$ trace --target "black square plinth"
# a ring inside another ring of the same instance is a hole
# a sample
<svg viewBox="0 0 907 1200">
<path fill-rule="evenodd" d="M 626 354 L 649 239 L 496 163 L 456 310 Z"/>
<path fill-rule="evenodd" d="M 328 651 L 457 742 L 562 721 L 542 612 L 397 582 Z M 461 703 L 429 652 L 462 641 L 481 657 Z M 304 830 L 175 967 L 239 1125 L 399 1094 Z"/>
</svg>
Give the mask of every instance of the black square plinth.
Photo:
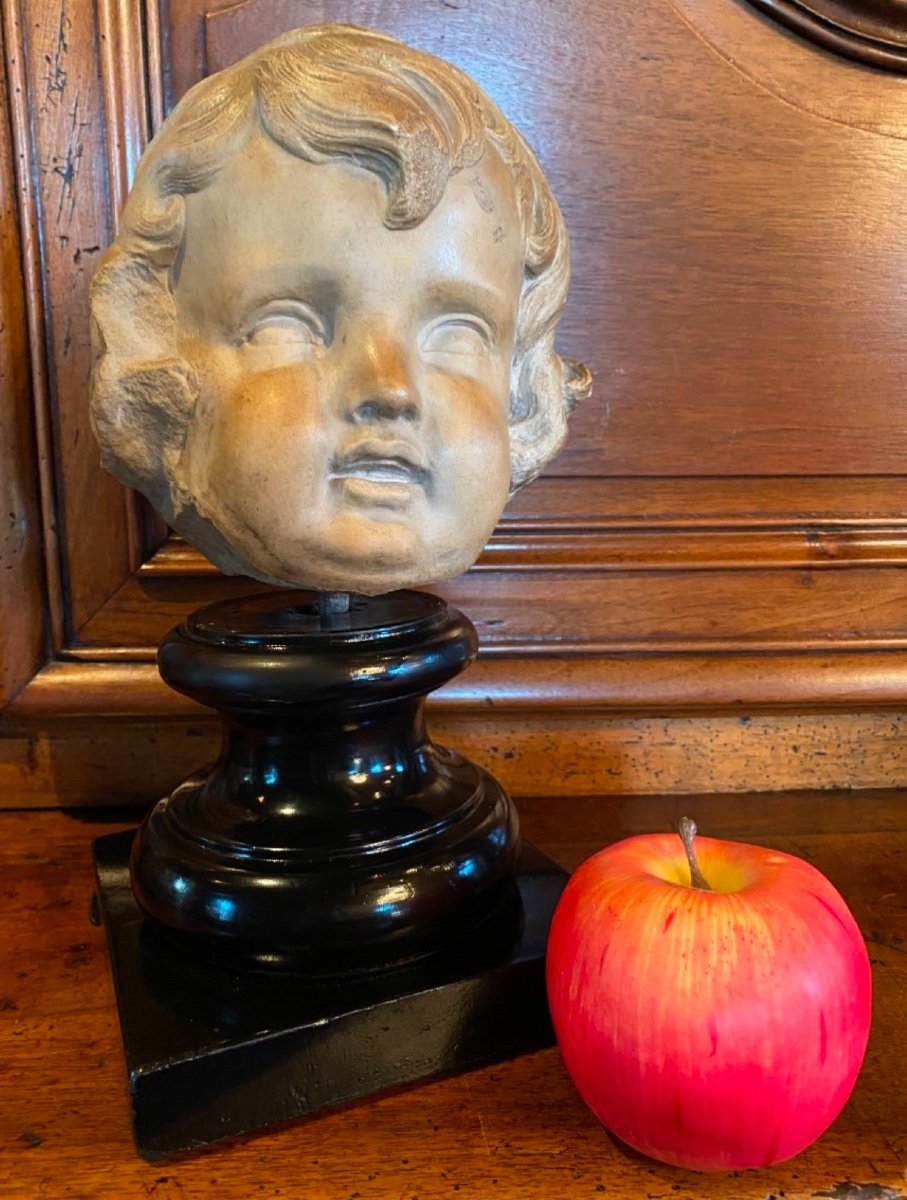
<svg viewBox="0 0 907 1200">
<path fill-rule="evenodd" d="M 140 1154 L 150 1160 L 192 1149 L 390 1088 L 526 1053 L 553 1043 L 545 991 L 544 954 L 550 918 L 568 876 L 527 842 L 523 844 L 513 901 L 457 950 L 407 967 L 353 979 L 318 981 L 228 971 L 158 943 L 132 896 L 127 875 L 131 831 L 99 838 L 94 844 L 100 907 L 107 935 L 128 1073 L 135 1141 Z"/>
</svg>

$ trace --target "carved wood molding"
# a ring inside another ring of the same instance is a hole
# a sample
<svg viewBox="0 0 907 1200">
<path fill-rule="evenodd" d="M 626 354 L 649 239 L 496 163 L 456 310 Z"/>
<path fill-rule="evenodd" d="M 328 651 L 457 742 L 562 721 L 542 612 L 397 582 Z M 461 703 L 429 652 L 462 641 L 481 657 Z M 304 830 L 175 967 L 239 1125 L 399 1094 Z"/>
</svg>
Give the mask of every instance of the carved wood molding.
<svg viewBox="0 0 907 1200">
<path fill-rule="evenodd" d="M 789 29 L 829 51 L 870 66 L 900 73 L 907 73 L 907 13 L 900 0 L 808 0 L 747 0 L 750 4 Z"/>
<path fill-rule="evenodd" d="M 532 527 L 513 522 L 493 536 L 473 571 L 536 571 L 697 570 L 786 568 L 815 569 L 834 567 L 850 562 L 865 565 L 907 565 L 907 524 L 864 524 L 856 529 L 845 523 L 757 525 L 730 529 L 703 525 L 677 529 L 658 527 L 600 528 L 593 524 L 572 526 L 558 518 Z M 215 578 L 220 574 L 201 553 L 173 536 L 140 568 L 140 577 L 158 580 L 185 576 Z"/>
<path fill-rule="evenodd" d="M 840 54 L 819 52 L 814 41 L 779 30 L 778 23 L 748 0 L 667 0 L 674 13 L 706 45 L 733 70 L 788 106 L 828 123 L 836 138 L 840 129 L 862 130 L 900 141 L 907 139 L 902 84 L 894 71 L 861 69 L 861 64 Z M 877 195 L 865 197 L 867 204 L 877 205 Z"/>
<path fill-rule="evenodd" d="M 119 216 L 126 201 L 139 159 L 160 119 L 160 88 L 161 70 L 155 13 L 150 13 L 147 28 L 143 18 L 142 7 L 133 0 L 96 0 L 101 74 L 105 115 L 105 140 L 111 208 L 111 238 L 119 228 Z M 141 496 L 125 489 L 126 522 L 130 567 L 135 570 L 164 535 L 164 527 Z"/>
<path fill-rule="evenodd" d="M 149 138 L 149 110 L 146 80 L 146 58 L 143 46 L 143 27 L 140 7 L 131 0 L 97 0 L 98 25 L 103 89 L 106 118 L 105 136 L 109 168 L 109 184 L 112 208 L 112 230 L 117 231 L 119 214 L 125 202 L 138 160 Z"/>
<path fill-rule="evenodd" d="M 535 497 L 519 497 L 475 568 L 462 577 L 430 588 L 469 615 L 479 631 L 483 658 L 510 662 L 555 656 L 572 660 L 632 655 L 737 655 L 902 650 L 907 648 L 907 598 L 902 585 L 907 560 L 907 505 L 900 480 L 843 480 L 541 480 Z M 222 577 L 193 549 L 174 537 L 144 565 L 66 647 L 65 656 L 82 662 L 153 661 L 156 644 L 171 626 L 201 605 L 266 587 L 246 579 Z"/>
<path fill-rule="evenodd" d="M 28 65 L 22 50 L 25 24 L 19 3 L 13 1 L 0 9 L 8 84 L 11 129 L 16 150 L 14 158 L 19 209 L 21 252 L 33 403 L 33 420 L 36 444 L 35 469 L 38 479 L 45 580 L 45 598 L 50 646 L 54 651 L 63 645 L 65 634 L 64 602 L 56 486 L 53 467 L 54 455 L 49 373 L 46 355 L 47 334 L 41 254 L 41 223 L 39 189 L 36 172 L 36 152 L 31 133 L 31 104 Z M 64 17 L 61 12 L 60 29 L 62 34 Z"/>
<path fill-rule="evenodd" d="M 754 424 L 749 431 L 755 446 L 764 433 L 766 446 L 741 459 L 741 439 L 733 443 L 734 456 L 702 467 L 696 449 L 699 426 L 687 422 L 699 392 L 692 392 L 677 408 L 656 409 L 646 428 L 664 428 L 663 445 L 692 445 L 684 463 L 652 455 L 640 466 L 625 455 L 603 460 L 598 429 L 589 416 L 584 455 L 565 456 L 561 466 L 589 474 L 543 479 L 517 498 L 473 576 L 450 587 L 451 599 L 476 619 L 483 641 L 483 662 L 494 663 L 499 681 L 511 675 L 529 703 L 538 703 L 555 654 L 581 679 L 588 667 L 589 690 L 608 708 L 613 679 L 632 681 L 614 686 L 615 702 L 653 706 L 699 704 L 699 663 L 711 655 L 720 660 L 730 683 L 704 695 L 731 706 L 740 694 L 770 706 L 778 693 L 769 671 L 763 694 L 749 678 L 752 663 L 771 650 L 787 663 L 828 662 L 827 694 L 848 696 L 849 680 L 861 656 L 881 655 L 888 672 L 896 677 L 907 624 L 907 608 L 897 600 L 898 573 L 907 560 L 907 479 L 901 475 L 755 478 L 746 471 L 822 468 L 844 472 L 849 464 L 835 446 L 858 444 L 841 434 L 809 455 L 801 426 L 792 425 L 792 436 Z M 74 416 L 83 412 L 87 370 L 82 333 L 87 252 L 74 270 L 75 256 L 105 240 L 103 198 L 109 191 L 113 208 L 121 201 L 142 140 L 161 113 L 163 86 L 175 55 L 188 71 L 196 49 L 205 47 L 205 20 L 212 40 L 227 54 L 228 28 L 242 9 L 250 38 L 263 11 L 304 21 L 304 5 L 293 0 L 234 4 L 231 17 L 224 0 L 172 0 L 168 3 L 101 0 L 92 9 L 98 28 L 71 31 L 76 50 L 64 109 L 51 87 L 49 111 L 40 112 L 45 75 L 55 80 L 50 26 L 36 34 L 37 0 L 14 0 L 3 6 L 8 48 L 31 44 L 30 55 L 15 54 L 19 90 L 15 95 L 26 232 L 25 262 L 30 263 L 31 342 L 38 369 L 50 377 L 37 385 L 37 419 L 46 423 L 41 455 L 50 498 L 58 481 L 70 524 L 64 540 L 64 558 L 78 567 L 77 587 L 71 588 L 74 636 L 64 639 L 58 617 L 56 648 L 69 662 L 56 663 L 47 679 L 77 680 L 82 669 L 90 692 L 107 664 L 117 671 L 134 660 L 149 670 L 159 634 L 188 609 L 246 584 L 217 578 L 203 559 L 184 546 L 170 542 L 129 578 L 125 572 L 144 558 L 140 521 L 134 526 L 128 555 L 117 548 L 124 538 L 124 504 L 119 494 L 95 501 L 95 449 Z M 685 9 L 715 8 L 719 26 L 740 21 L 742 42 L 756 25 L 772 62 L 796 51 L 796 86 L 802 86 L 801 58 L 813 60 L 809 68 L 835 76 L 833 90 L 840 101 L 840 76 L 848 72 L 860 92 L 880 82 L 899 93 L 900 81 L 851 68 L 778 33 L 749 6 L 686 1 Z M 631 60 L 620 47 L 649 44 L 644 33 L 651 23 L 692 80 L 701 72 L 699 44 L 676 22 L 675 5 L 640 8 L 638 32 L 615 30 L 614 71 Z M 69 165 L 53 157 L 65 152 L 76 99 L 79 104 L 77 131 L 84 112 L 95 122 L 84 136 L 83 171 L 95 165 L 74 209 L 76 225 L 53 225 Z M 644 190 L 617 212 L 633 255 L 614 258 L 615 287 L 628 284 L 620 263 L 634 263 L 639 231 L 624 213 L 646 213 L 646 234 L 654 239 L 651 263 L 660 262 L 660 208 L 649 201 L 660 193 Z M 853 470 L 901 470 L 898 439 L 887 437 L 888 424 L 876 422 L 858 446 L 869 447 Z M 613 118 L 614 154 L 624 154 L 623 187 L 638 187 L 649 153 L 620 147 L 622 123 Z M 647 352 L 613 316 L 609 346 L 623 345 L 624 363 L 645 365 Z M 630 421 L 631 403 L 616 402 L 607 435 L 630 444 L 643 424 Z M 584 184 L 594 201 L 585 235 L 588 261 L 600 262 L 590 230 L 598 231 L 599 178 L 593 175 Z M 735 385 L 713 389 L 733 403 L 749 378 L 732 355 L 726 368 Z M 444 17 L 446 21 L 491 20 L 490 13 L 506 14 L 506 4 L 497 3 Z M 811 704 L 816 679 L 806 670 L 790 674 L 800 704 Z M 45 517 L 50 571 L 56 562 L 54 543 L 61 513 L 51 504 Z M 681 471 L 686 465 L 703 471 L 703 478 L 630 477 L 633 470 Z M 876 365 L 891 361 L 885 337 L 896 338 L 896 328 L 878 324 Z M 387 2 L 383 9 L 428 22 L 427 8 Z M 640 309 L 649 332 L 660 330 L 660 300 Z M 782 197 L 771 190 L 768 172 L 756 174 L 768 212 Z M 585 97 L 592 129 L 608 110 L 591 93 Z M 643 117 L 657 73 L 653 66 L 636 99 Z M 729 102 L 739 105 L 739 127 L 745 130 L 750 101 L 728 91 Z M 855 144 L 843 138 L 825 151 L 836 163 Z M 141 710 L 131 683 L 122 695 L 124 714 Z M 806 374 L 802 394 L 819 397 L 818 376 Z M 887 704 L 885 687 L 875 682 L 866 695 Z M 895 177 L 898 160 L 894 158 L 872 178 Z M 679 694 L 669 663 L 688 680 L 687 691 Z M 586 291 L 589 312 L 603 307 L 597 292 Z M 605 345 L 596 324 L 582 341 Z M 615 386 L 616 373 L 601 369 L 602 387 Z M 42 235 L 50 249 L 43 269 L 38 257 Z M 711 84 L 723 83 L 724 64 L 714 65 Z M 710 471 L 739 468 L 744 475 L 724 478 Z M 696 111 L 708 120 L 712 101 L 701 100 Z M 770 603 L 791 622 L 773 624 Z M 858 279 L 882 270 L 877 256 Z M 702 342 L 723 365 L 724 348 Z M 561 682 L 563 704 L 572 704 L 570 685 Z M 785 122 L 779 146 L 795 142 Z M 484 47 L 479 23 L 472 34 L 480 50 Z M 645 391 L 645 375 L 637 375 L 632 385 Z M 63 234 L 85 239 L 63 247 Z M 729 415 L 719 432 L 738 428 Z M 739 287 L 748 296 L 752 290 L 744 274 Z M 848 293 L 846 286 L 828 289 L 830 295 Z M 801 233 L 797 206 L 792 232 Z M 679 166 L 662 146 L 665 163 Z M 701 237 L 703 252 L 716 239 Z M 690 90 L 678 85 L 676 95 L 688 97 Z M 783 408 L 789 392 L 781 391 L 778 407 Z M 66 434 L 55 439 L 54 420 Z M 660 348 L 652 362 L 670 357 Z M 67 355 L 70 328 L 76 344 Z M 777 151 L 781 171 L 788 160 Z M 585 32 L 573 40 L 582 49 Z M 845 274 L 828 279 L 858 280 Z M 471 703 L 484 703 L 477 691 Z M 685 378 L 682 359 L 677 379 Z"/>
<path fill-rule="evenodd" d="M 76 15 L 72 7 L 47 5 L 38 0 L 13 0 L 2 6 L 3 37 L 9 75 L 9 97 L 17 163 L 17 180 L 31 360 L 33 421 L 36 433 L 33 471 L 40 481 L 50 651 L 61 649 L 68 635 L 95 612 L 141 560 L 129 515 L 132 503 L 115 482 L 101 473 L 89 426 L 86 385 L 90 368 L 87 293 L 93 267 L 110 234 L 111 195 L 116 195 L 108 152 L 114 144 L 125 145 L 129 102 L 118 92 L 129 76 L 141 76 L 141 8 L 130 0 L 102 0 Z"/>
<path fill-rule="evenodd" d="M 712 712 L 863 710 L 903 707 L 907 688 L 907 654 L 861 650 L 840 653 L 702 654 L 596 655 L 583 658 L 482 656 L 464 675 L 431 697 L 431 708 L 446 713 L 517 712 L 544 720 L 552 714 L 578 712 L 670 714 Z M 153 663 L 55 662 L 40 672 L 4 713 L 0 725 L 5 733 L 63 720 L 108 719 L 195 721 L 209 712 L 165 687 Z"/>
<path fill-rule="evenodd" d="M 0 472 L 0 611 L 0 708 L 28 681 L 47 659 L 39 487 L 34 468 L 35 453 L 25 281 L 23 273 L 19 197 L 14 168 L 15 148 L 8 104 L 0 112 L 0 333 L 0 438 L 4 459 Z M 9 95 L 6 61 L 0 52 L 0 95 Z"/>
</svg>

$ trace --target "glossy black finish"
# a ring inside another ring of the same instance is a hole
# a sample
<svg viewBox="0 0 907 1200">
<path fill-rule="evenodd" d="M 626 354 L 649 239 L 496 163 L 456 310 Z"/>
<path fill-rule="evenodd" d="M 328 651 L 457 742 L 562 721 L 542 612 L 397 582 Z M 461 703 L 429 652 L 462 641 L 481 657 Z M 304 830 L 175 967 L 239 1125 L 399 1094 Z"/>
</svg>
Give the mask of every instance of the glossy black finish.
<svg viewBox="0 0 907 1200">
<path fill-rule="evenodd" d="M 467 619 L 433 595 L 405 591 L 370 599 L 355 596 L 348 612 L 324 616 L 315 593 L 281 591 L 213 605 L 196 613 L 167 636 L 158 651 L 161 674 L 171 686 L 222 712 L 224 743 L 216 764 L 189 780 L 153 810 L 134 842 L 131 885 L 142 908 L 185 949 L 232 965 L 325 974 L 382 968 L 452 947 L 510 891 L 518 847 L 517 817 L 506 794 L 489 774 L 460 755 L 431 743 L 423 719 L 424 695 L 461 671 L 476 654 L 475 631 Z"/>
<path fill-rule="evenodd" d="M 488 913 L 469 938 L 445 954 L 397 969 L 323 981 L 227 969 L 200 961 L 194 953 L 162 944 L 153 925 L 143 918 L 129 887 L 127 864 L 131 832 L 99 838 L 94 844 L 101 913 L 106 927 L 127 1065 L 136 1143 L 140 1153 L 149 1160 L 175 1154 L 395 1086 L 507 1058 L 553 1044 L 545 992 L 544 955 L 550 918 L 568 876 L 532 847 L 523 843 L 512 896 Z"/>
</svg>

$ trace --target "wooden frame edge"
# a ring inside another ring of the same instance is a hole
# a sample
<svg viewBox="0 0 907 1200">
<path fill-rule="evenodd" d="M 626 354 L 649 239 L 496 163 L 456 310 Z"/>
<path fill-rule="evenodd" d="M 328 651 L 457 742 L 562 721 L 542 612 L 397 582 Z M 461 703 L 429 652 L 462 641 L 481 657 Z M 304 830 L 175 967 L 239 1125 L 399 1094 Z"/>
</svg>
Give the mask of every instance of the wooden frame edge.
<svg viewBox="0 0 907 1200">
<path fill-rule="evenodd" d="M 6 62 L 10 124 L 17 153 L 12 156 L 18 197 L 22 267 L 25 285 L 25 306 L 30 359 L 36 456 L 35 467 L 40 505 L 49 643 L 55 650 L 63 646 L 66 636 L 64 589 L 64 570 L 59 530 L 57 485 L 54 469 L 54 433 L 50 405 L 50 382 L 47 358 L 47 332 L 45 318 L 45 283 L 40 246 L 41 235 L 40 190 L 36 184 L 35 148 L 32 133 L 32 103 L 23 52 L 24 32 L 19 0 L 0 5 L 0 28 Z"/>
<path fill-rule="evenodd" d="M 777 711 L 861 710 L 903 707 L 907 698 L 907 652 L 854 650 L 834 653 L 634 655 L 562 659 L 541 656 L 480 658 L 464 675 L 431 697 L 432 708 L 449 713 L 518 711 L 563 712 L 582 710 L 622 713 L 666 714 Z M 71 719 L 198 720 L 207 711 L 166 687 L 152 662 L 73 662 L 55 661 L 38 673 L 3 714 L 0 726 L 7 730 Z"/>
<path fill-rule="evenodd" d="M 768 524 L 746 528 L 696 527 L 679 529 L 652 524 L 645 528 L 595 527 L 552 521 L 547 529 L 511 522 L 495 532 L 472 570 L 485 571 L 530 570 L 565 570 L 588 571 L 644 570 L 801 569 L 907 565 L 907 529 L 895 523 L 867 521 L 858 526 L 826 522 L 785 527 Z M 170 538 L 138 569 L 142 578 L 218 577 L 218 570 L 199 552 L 175 536 Z"/>
</svg>

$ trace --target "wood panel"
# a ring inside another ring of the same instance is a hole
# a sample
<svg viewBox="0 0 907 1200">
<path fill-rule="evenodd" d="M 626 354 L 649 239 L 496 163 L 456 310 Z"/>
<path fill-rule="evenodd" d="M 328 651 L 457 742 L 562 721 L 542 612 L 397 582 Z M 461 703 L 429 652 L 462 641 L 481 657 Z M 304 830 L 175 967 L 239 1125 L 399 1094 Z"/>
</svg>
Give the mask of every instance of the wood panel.
<svg viewBox="0 0 907 1200">
<path fill-rule="evenodd" d="M 779 100 L 824 121 L 893 138 L 905 138 L 903 87 L 886 72 L 866 69 L 864 65 L 835 56 L 780 28 L 775 22 L 757 11 L 748 0 L 667 0 L 679 17 L 730 69 Z"/>
<path fill-rule="evenodd" d="M 227 6 L 210 0 L 174 0 L 166 7 L 172 101 L 200 76 L 234 61 L 269 37 L 295 25 L 340 19 L 386 29 L 467 69 L 528 135 L 562 202 L 572 238 L 574 275 L 561 341 L 567 354 L 588 359 L 597 381 L 594 399 L 574 417 L 571 439 L 554 472 L 598 476 L 898 473 L 907 449 L 907 427 L 902 414 L 901 284 L 905 237 L 900 205 L 907 146 L 900 138 L 879 139 L 780 102 L 717 57 L 667 3 L 599 5 L 582 0 L 556 7 L 539 0 L 450 6 L 395 0 L 252 0 Z M 860 92 L 862 75 L 843 60 L 833 62 L 842 96 Z M 889 93 L 900 94 L 900 80 L 886 76 Z"/>
<path fill-rule="evenodd" d="M 18 190 L 15 176 L 5 60 L 0 56 L 0 397 L 0 446 L 6 447 L 6 469 L 0 469 L 0 613 L 0 709 L 26 684 L 46 658 L 39 494 L 35 469 L 36 457 L 31 407 L 26 302 L 19 231 Z"/>
<path fill-rule="evenodd" d="M 87 284 L 99 249 L 108 240 L 146 133 L 193 81 L 292 25 L 339 18 L 384 28 L 466 67 L 531 137 L 562 201 L 573 239 L 575 282 L 563 328 L 562 349 L 593 364 L 596 395 L 576 416 L 570 445 L 542 480 L 518 495 L 475 571 L 440 589 L 473 618 L 484 642 L 479 664 L 434 703 L 442 728 L 522 792 L 542 775 L 551 787 L 689 788 L 788 787 L 807 782 L 900 783 L 904 743 L 897 712 L 907 694 L 907 616 L 901 579 L 907 559 L 907 485 L 900 302 L 906 241 L 900 203 L 907 151 L 902 81 L 831 57 L 778 29 L 741 0 L 658 0 L 655 4 L 484 0 L 460 5 L 397 0 L 100 0 L 93 6 L 14 0 L 3 6 L 32 380 L 32 412 L 23 417 L 7 397 L 0 421 L 20 432 L 2 448 L 10 479 L 41 477 L 42 537 L 30 526 L 29 579 L 41 574 L 33 549 L 43 539 L 44 602 L 54 659 L 34 676 L 38 602 L 28 597 L 24 641 L 9 632 L 12 690 L 26 684 L 0 724 L 0 784 L 22 782 L 33 803 L 118 794 L 145 771 L 148 794 L 189 763 L 199 713 L 162 688 L 151 663 L 157 638 L 194 605 L 250 589 L 247 580 L 223 580 L 189 547 L 165 535 L 144 504 L 101 475 L 87 422 L 88 358 Z M 172 771 L 155 761 L 157 729 L 164 727 Z M 767 731 L 762 742 L 736 720 L 742 714 Z M 589 770 L 578 769 L 577 746 L 589 751 Z M 21 435 L 34 426 L 34 459 Z M 23 381 L 23 349 L 10 351 Z M 873 754 L 855 756 L 861 736 Z"/>
<path fill-rule="evenodd" d="M 692 785 L 703 792 L 740 795 L 767 788 L 777 791 L 852 789 L 855 809 L 864 801 L 858 789 L 907 788 L 907 717 L 901 710 L 716 716 L 709 713 L 658 717 L 633 716 L 601 708 L 485 706 L 482 710 L 441 696 L 428 707 L 432 734 L 441 744 L 454 746 L 491 771 L 517 800 L 542 789 L 561 797 L 597 795 L 687 795 Z M 201 709 L 177 710 L 180 719 L 150 720 L 146 712 L 137 721 L 86 718 L 86 714 L 29 723 L 27 727 L 0 739 L 0 809 L 150 804 L 214 760 L 218 747 L 218 727 Z"/>
<path fill-rule="evenodd" d="M 768 650 L 901 649 L 905 626 L 900 572 L 907 559 L 907 486 L 902 479 L 828 479 L 796 479 L 648 480 L 642 496 L 631 481 L 544 479 L 520 494 L 474 571 L 435 589 L 468 612 L 480 631 L 483 654 L 555 653 L 596 655 L 635 651 L 693 653 Z M 88 660 L 107 654 L 149 661 L 159 638 L 190 610 L 227 592 L 238 594 L 252 586 L 245 580 L 224 581 L 194 549 L 175 539 L 166 543 L 80 633 L 69 654 Z M 901 659 L 891 656 L 891 674 L 900 673 Z M 610 679 L 602 676 L 602 692 L 608 694 Z"/>
<path fill-rule="evenodd" d="M 828 50 L 874 67 L 903 73 L 907 72 L 907 23 L 902 5 L 894 0 L 830 0 L 750 0 L 755 7 L 788 28 Z"/>
<path fill-rule="evenodd" d="M 122 1058 L 102 931 L 88 924 L 91 837 L 119 826 L 52 813 L 0 814 L 0 869 L 7 883 L 0 893 L 0 919 L 6 952 L 0 971 L 0 1188 L 5 1200 L 122 1199 L 149 1195 L 158 1200 L 247 1200 L 257 1196 L 287 1200 L 574 1200 L 665 1198 L 680 1200 L 814 1200 L 818 1195 L 850 1200 L 897 1200 L 905 1193 L 907 1028 L 902 1015 L 907 969 L 903 874 L 907 833 L 902 795 L 866 797 L 807 795 L 667 799 L 526 800 L 520 806 L 524 829 L 567 868 L 620 835 L 669 827 L 682 809 L 694 814 L 705 832 L 761 842 L 807 858 L 839 887 L 868 941 L 874 972 L 874 1020 L 867 1057 L 853 1097 L 828 1134 L 789 1163 L 756 1172 L 700 1174 L 654 1164 L 615 1144 L 577 1099 L 555 1049 L 343 1109 L 188 1158 L 150 1165 L 138 1159 L 130 1141 Z"/>
<path fill-rule="evenodd" d="M 30 282 L 33 337 L 37 354 L 46 355 L 35 377 L 34 397 L 41 459 L 49 465 L 45 526 L 54 532 L 48 547 L 51 572 L 58 572 L 65 606 L 58 637 L 83 623 L 115 591 L 134 565 L 130 544 L 130 502 L 123 489 L 101 471 L 88 420 L 90 358 L 87 293 L 94 266 L 111 233 L 107 148 L 97 29 L 81 10 L 40 0 L 15 0 L 5 7 L 6 37 L 15 51 L 15 85 L 21 119 L 14 132 L 22 165 L 24 217 L 33 256 L 41 255 Z"/>
<path fill-rule="evenodd" d="M 430 589 L 467 613 L 481 635 L 484 654 L 606 655 L 619 653 L 773 651 L 833 649 L 907 649 L 907 600 L 903 580 L 903 543 L 898 547 L 901 565 L 862 567 L 852 563 L 834 568 L 816 555 L 822 569 L 811 569 L 806 539 L 802 540 L 803 571 L 761 569 L 759 564 L 719 572 L 685 568 L 668 558 L 667 565 L 581 574 L 584 562 L 569 570 L 547 556 L 539 538 L 510 555 L 512 560 L 535 555 L 542 561 L 536 566 L 513 562 L 506 574 L 493 570 L 478 571 Z M 82 630 L 85 645 L 95 650 L 121 650 L 135 658 L 152 658 L 157 644 L 170 628 L 194 609 L 224 594 L 240 595 L 260 588 L 246 580 L 234 580 L 228 589 L 219 578 L 198 574 L 176 577 L 139 574 L 128 581 L 102 612 Z M 745 593 L 748 609 L 742 613 L 735 602 Z M 551 552 L 567 554 L 569 543 Z M 71 653 L 79 655 L 82 643 L 75 643 Z"/>
<path fill-rule="evenodd" d="M 436 694 L 434 704 L 485 717 L 491 708 L 519 713 L 519 719 L 543 729 L 555 711 L 581 722 L 587 711 L 671 713 L 735 713 L 747 716 L 764 711 L 851 711 L 904 707 L 903 677 L 892 668 L 893 653 L 856 650 L 850 653 L 730 654 L 631 654 L 607 656 L 483 656 L 461 677 Z M 164 686 L 153 662 L 107 661 L 57 661 L 42 669 L 3 714 L 3 732 L 76 718 L 186 718 L 196 715 L 199 709 Z"/>
</svg>

